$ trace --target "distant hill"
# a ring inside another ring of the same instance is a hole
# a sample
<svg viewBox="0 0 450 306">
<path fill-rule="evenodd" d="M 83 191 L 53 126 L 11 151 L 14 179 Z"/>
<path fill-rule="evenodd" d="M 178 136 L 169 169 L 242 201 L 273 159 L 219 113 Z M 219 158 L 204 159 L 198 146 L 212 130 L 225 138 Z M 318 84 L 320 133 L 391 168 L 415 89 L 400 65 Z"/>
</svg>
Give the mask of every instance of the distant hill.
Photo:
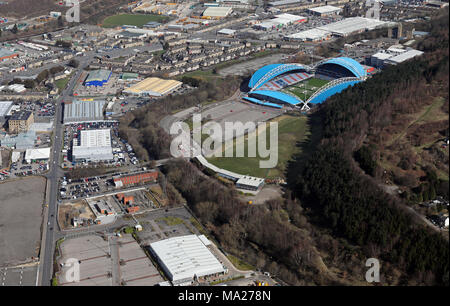
<svg viewBox="0 0 450 306">
<path fill-rule="evenodd" d="M 0 16 L 17 17 L 32 17 L 41 15 L 46 14 L 50 11 L 55 10 L 62 7 L 54 0 L 38 0 L 40 1 L 32 0 L 3 0 L 3 2 L 7 2 L 7 4 L 0 5 Z"/>
</svg>

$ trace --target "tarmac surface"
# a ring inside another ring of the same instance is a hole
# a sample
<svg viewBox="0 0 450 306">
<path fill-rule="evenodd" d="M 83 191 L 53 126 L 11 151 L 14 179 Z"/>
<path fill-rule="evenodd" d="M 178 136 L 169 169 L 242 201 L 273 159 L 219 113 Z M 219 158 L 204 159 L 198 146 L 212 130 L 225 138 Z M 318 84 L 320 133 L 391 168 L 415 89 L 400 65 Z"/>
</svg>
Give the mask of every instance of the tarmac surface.
<svg viewBox="0 0 450 306">
<path fill-rule="evenodd" d="M 44 201 L 44 195 L 46 180 L 41 177 L 31 177 L 3 183 L 0 184 L 0 206 L 1 210 L 0 217 L 0 267 L 14 265 L 32 261 L 32 257 L 37 257 L 40 243 L 40 231 L 42 219 L 42 212 Z"/>
</svg>

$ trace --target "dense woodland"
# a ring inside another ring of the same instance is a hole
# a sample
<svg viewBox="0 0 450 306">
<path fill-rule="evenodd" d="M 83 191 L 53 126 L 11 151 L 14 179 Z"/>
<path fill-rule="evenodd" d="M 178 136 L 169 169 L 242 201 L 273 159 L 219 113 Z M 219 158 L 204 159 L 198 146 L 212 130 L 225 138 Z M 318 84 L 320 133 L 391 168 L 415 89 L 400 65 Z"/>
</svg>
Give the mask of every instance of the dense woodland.
<svg viewBox="0 0 450 306">
<path fill-rule="evenodd" d="M 288 174 L 290 187 L 305 206 L 311 208 L 315 214 L 321 216 L 315 219 L 321 226 L 332 229 L 334 234 L 360 246 L 369 247 L 365 255 L 376 257 L 394 264 L 405 273 L 404 283 L 435 284 L 449 284 L 449 254 L 448 241 L 439 234 L 419 224 L 408 212 L 403 199 L 389 195 L 380 188 L 376 176 L 377 168 L 376 147 L 373 143 L 381 143 L 391 135 L 385 129 L 397 124 L 396 120 L 401 114 L 417 112 L 436 97 L 444 97 L 448 106 L 448 10 L 447 14 L 434 21 L 431 29 L 431 35 L 418 45 L 427 52 L 421 57 L 403 64 L 386 69 L 368 80 L 328 99 L 313 116 L 321 122 L 323 136 L 319 145 L 311 156 L 299 156 L 291 163 Z M 432 168 L 422 169 L 425 174 L 420 179 L 421 183 L 414 192 L 438 192 L 448 196 L 448 181 L 440 182 Z M 448 118 L 444 125 L 448 127 Z"/>
</svg>

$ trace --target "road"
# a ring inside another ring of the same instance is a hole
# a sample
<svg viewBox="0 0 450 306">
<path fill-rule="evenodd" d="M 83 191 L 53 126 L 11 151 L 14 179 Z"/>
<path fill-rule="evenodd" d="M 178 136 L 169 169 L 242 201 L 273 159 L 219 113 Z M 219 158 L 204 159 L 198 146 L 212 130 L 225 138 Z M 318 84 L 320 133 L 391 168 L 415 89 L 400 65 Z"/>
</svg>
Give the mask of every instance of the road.
<svg viewBox="0 0 450 306">
<path fill-rule="evenodd" d="M 55 233 L 58 229 L 57 216 L 57 205 L 58 184 L 59 180 L 64 174 L 63 170 L 59 167 L 63 135 L 62 116 L 62 102 L 70 97 L 77 82 L 80 77 L 83 70 L 93 58 L 93 53 L 87 53 L 80 61 L 79 68 L 63 91 L 59 98 L 55 100 L 56 105 L 55 114 L 55 123 L 50 163 L 50 170 L 46 176 L 49 185 L 47 197 L 48 207 L 44 214 L 44 222 L 40 256 L 40 263 L 38 277 L 38 285 L 47 286 L 51 285 L 53 266 L 53 256 L 55 244 Z"/>
</svg>

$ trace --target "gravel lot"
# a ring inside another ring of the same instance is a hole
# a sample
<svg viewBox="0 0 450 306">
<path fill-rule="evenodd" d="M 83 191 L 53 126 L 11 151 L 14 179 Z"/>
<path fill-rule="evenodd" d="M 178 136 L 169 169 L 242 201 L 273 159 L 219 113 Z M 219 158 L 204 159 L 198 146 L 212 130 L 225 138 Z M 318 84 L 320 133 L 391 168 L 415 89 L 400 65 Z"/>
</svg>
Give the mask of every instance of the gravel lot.
<svg viewBox="0 0 450 306">
<path fill-rule="evenodd" d="M 42 215 L 41 216 L 44 200 L 44 194 L 46 182 L 44 178 L 36 177 L 31 177 L 4 183 L 0 183 L 0 207 L 1 211 L 0 216 L 0 266 L 12 265 L 27 261 L 38 255 L 38 250 L 40 242 L 40 230 Z"/>
</svg>

